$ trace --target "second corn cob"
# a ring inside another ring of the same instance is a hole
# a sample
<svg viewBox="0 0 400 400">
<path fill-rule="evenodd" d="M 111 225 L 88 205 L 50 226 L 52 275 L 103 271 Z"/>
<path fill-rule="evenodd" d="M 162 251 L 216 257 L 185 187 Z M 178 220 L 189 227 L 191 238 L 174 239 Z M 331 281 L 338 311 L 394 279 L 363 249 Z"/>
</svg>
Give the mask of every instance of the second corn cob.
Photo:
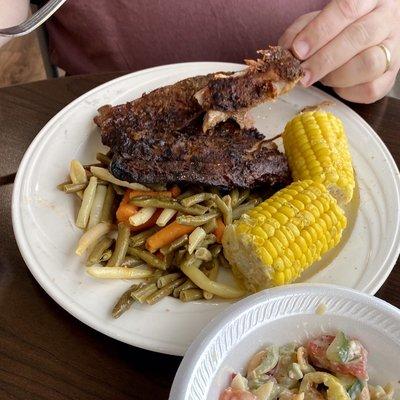
<svg viewBox="0 0 400 400">
<path fill-rule="evenodd" d="M 295 182 L 281 190 L 246 214 L 226 228 L 223 239 L 224 253 L 230 263 L 235 274 L 244 282 L 248 289 L 255 291 L 274 286 L 290 283 L 299 277 L 302 272 L 329 250 L 336 246 L 339 242 L 346 224 L 346 217 L 334 198 L 328 192 L 325 186 L 320 183 L 309 180 Z"/>
<path fill-rule="evenodd" d="M 346 204 L 352 199 L 355 182 L 353 169 L 347 139 L 342 122 L 331 113 L 320 110 L 315 110 L 301 113 L 288 122 L 282 135 L 286 154 L 292 173 L 293 180 L 311 179 L 324 184 L 340 204 Z"/>
</svg>

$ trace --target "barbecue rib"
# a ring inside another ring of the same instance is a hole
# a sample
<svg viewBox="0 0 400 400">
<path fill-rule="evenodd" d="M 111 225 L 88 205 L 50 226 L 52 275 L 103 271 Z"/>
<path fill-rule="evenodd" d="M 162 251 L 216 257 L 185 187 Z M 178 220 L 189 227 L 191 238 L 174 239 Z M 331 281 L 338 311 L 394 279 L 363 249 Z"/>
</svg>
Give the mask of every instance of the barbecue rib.
<svg viewBox="0 0 400 400">
<path fill-rule="evenodd" d="M 289 171 L 285 156 L 281 154 L 273 143 L 260 147 L 263 137 L 256 129 L 252 128 L 246 113 L 248 109 L 262 102 L 272 100 L 295 85 L 302 75 L 299 61 L 292 56 L 290 52 L 279 47 L 270 47 L 258 52 L 262 58 L 246 61 L 248 68 L 238 73 L 225 72 L 193 77 L 155 90 L 133 101 L 117 106 L 103 106 L 94 120 L 101 130 L 103 143 L 111 148 L 113 155 L 110 171 L 119 179 L 148 183 L 196 183 L 227 188 L 238 187 L 249 188 L 265 184 L 276 185 L 287 183 L 289 179 Z"/>
<path fill-rule="evenodd" d="M 139 98 L 125 104 L 118 105 L 113 107 L 109 105 L 104 106 L 99 109 L 99 114 L 94 118 L 94 122 L 101 128 L 102 140 L 105 145 L 112 147 L 118 144 L 119 138 L 122 132 L 129 133 L 137 137 L 146 132 L 168 132 L 176 130 L 188 125 L 196 118 L 202 114 L 203 110 L 194 97 L 195 93 L 207 84 L 213 75 L 207 75 L 188 78 L 171 85 L 159 88 L 149 93 L 145 93 Z"/>
<path fill-rule="evenodd" d="M 290 183 L 290 174 L 286 158 L 277 148 L 273 142 L 266 143 L 262 146 L 257 146 L 265 137 L 254 128 L 248 129 L 241 129 L 234 121 L 226 121 L 204 133 L 202 129 L 202 121 L 201 116 L 187 127 L 175 132 L 155 135 L 147 134 L 136 140 L 128 133 L 124 134 L 119 153 L 114 153 L 110 167 L 111 173 L 119 179 L 132 182 L 151 183 L 159 182 L 168 183 L 186 183 L 210 185 L 228 189 L 233 187 L 250 188 L 263 185 L 267 187 Z"/>
<path fill-rule="evenodd" d="M 254 60 L 244 60 L 248 66 L 245 70 L 232 74 L 217 73 L 209 80 L 205 87 L 198 91 L 195 96 L 202 108 L 207 112 L 204 119 L 203 130 L 206 131 L 217 124 L 230 118 L 235 119 L 242 128 L 251 126 L 252 122 L 251 118 L 246 114 L 249 109 L 261 103 L 276 99 L 279 95 L 291 90 L 303 75 L 300 65 L 300 61 L 293 56 L 290 51 L 278 46 L 270 46 L 265 50 L 259 50 L 260 59 Z"/>
</svg>

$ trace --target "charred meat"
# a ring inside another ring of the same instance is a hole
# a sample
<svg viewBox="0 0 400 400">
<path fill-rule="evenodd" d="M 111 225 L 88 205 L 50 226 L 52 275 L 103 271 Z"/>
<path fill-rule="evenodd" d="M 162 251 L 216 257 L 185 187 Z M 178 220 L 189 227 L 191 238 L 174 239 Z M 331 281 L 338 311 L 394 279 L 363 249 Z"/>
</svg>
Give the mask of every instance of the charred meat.
<svg viewBox="0 0 400 400">
<path fill-rule="evenodd" d="M 235 187 L 248 188 L 262 186 L 277 186 L 290 183 L 290 174 L 286 158 L 277 148 L 273 141 L 261 146 L 257 146 L 265 138 L 255 128 L 247 129 L 241 129 L 234 121 L 227 121 L 203 133 L 202 128 L 202 121 L 201 117 L 183 129 L 170 133 L 165 133 L 154 136 L 150 134 L 143 136 L 137 140 L 129 134 L 124 134 L 123 144 L 113 156 L 110 168 L 113 175 L 119 179 L 132 182 L 151 183 L 157 182 L 170 183 L 188 183 L 215 186 L 226 189 Z"/>
<path fill-rule="evenodd" d="M 232 74 L 217 73 L 204 87 L 194 95 L 206 113 L 203 127 L 205 131 L 220 122 L 232 118 L 236 120 L 241 127 L 248 127 L 253 123 L 247 114 L 248 110 L 263 102 L 274 100 L 280 95 L 292 89 L 303 75 L 299 60 L 294 57 L 290 51 L 278 46 L 271 46 L 264 50 L 257 51 L 260 57 L 256 60 L 244 60 L 248 66 L 245 70 Z"/>
</svg>

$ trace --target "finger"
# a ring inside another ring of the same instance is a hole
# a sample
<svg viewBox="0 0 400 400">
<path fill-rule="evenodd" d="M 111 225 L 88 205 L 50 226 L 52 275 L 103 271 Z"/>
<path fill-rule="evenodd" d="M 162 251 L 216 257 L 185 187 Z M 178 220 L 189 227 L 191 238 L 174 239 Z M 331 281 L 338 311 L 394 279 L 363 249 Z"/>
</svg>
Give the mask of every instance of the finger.
<svg viewBox="0 0 400 400">
<path fill-rule="evenodd" d="M 321 12 L 318 16 L 311 21 L 297 36 L 293 43 L 293 50 L 297 57 L 303 60 L 312 55 L 335 37 L 344 29 L 358 19 L 372 11 L 377 5 L 377 0 L 332 0 Z"/>
<path fill-rule="evenodd" d="M 337 94 L 344 99 L 352 102 L 361 103 L 372 103 L 382 98 L 390 91 L 394 84 L 396 76 L 397 71 L 393 70 L 389 70 L 378 78 L 371 82 L 361 84 L 353 86 L 354 87 L 338 88 L 334 89 Z"/>
<path fill-rule="evenodd" d="M 380 46 L 373 46 L 361 52 L 337 69 L 325 76 L 321 81 L 326 86 L 337 87 L 350 87 L 355 85 L 373 81 L 381 76 L 385 72 L 387 65 L 386 55 Z M 387 40 L 382 42 L 389 50 L 392 55 L 398 55 L 394 50 L 394 46 L 392 40 Z"/>
<path fill-rule="evenodd" d="M 285 31 L 281 37 L 278 41 L 278 45 L 279 45 L 285 48 L 291 48 L 294 40 L 298 33 L 312 21 L 321 11 L 316 11 L 309 13 L 305 14 L 296 19 Z"/>
<path fill-rule="evenodd" d="M 355 22 L 344 30 L 336 37 L 302 64 L 304 71 L 304 76 L 302 80 L 303 85 L 308 86 L 330 73 L 344 64 L 360 52 L 372 46 L 379 44 L 389 36 L 391 32 L 391 24 L 387 23 L 383 24 L 382 21 L 389 19 L 385 8 L 380 8 Z"/>
</svg>

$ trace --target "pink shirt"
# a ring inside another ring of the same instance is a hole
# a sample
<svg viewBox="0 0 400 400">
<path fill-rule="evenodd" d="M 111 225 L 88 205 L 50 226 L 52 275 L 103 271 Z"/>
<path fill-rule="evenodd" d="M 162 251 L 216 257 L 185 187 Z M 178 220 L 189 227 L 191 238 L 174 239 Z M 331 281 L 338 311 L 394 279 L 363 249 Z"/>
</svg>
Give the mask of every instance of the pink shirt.
<svg viewBox="0 0 400 400">
<path fill-rule="evenodd" d="M 308 12 L 321 9 L 328 1 L 321 0 L 80 0 L 68 0 L 47 23 L 52 61 L 70 74 L 77 74 L 107 71 L 132 71 L 163 64 L 191 61 L 220 61 L 241 62 L 245 58 L 254 57 L 256 50 L 264 47 L 268 44 L 275 44 L 286 28 L 299 16 Z"/>
</svg>

